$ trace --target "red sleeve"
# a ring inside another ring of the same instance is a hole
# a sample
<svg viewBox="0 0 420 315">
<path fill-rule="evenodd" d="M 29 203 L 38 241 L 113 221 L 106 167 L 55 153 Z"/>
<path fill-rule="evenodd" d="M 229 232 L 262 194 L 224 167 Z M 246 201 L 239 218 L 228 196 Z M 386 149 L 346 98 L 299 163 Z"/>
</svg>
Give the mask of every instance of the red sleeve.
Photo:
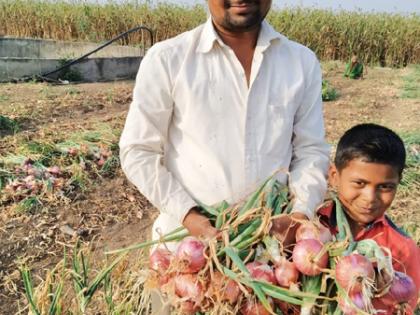
<svg viewBox="0 0 420 315">
<path fill-rule="evenodd" d="M 409 302 L 413 312 L 413 314 L 419 298 L 420 288 L 420 248 L 416 245 L 414 241 L 410 240 L 410 249 L 409 254 L 406 261 L 403 263 L 403 267 L 399 266 L 395 269 L 399 271 L 404 272 L 414 281 L 416 288 L 416 296 L 411 300 Z"/>
</svg>

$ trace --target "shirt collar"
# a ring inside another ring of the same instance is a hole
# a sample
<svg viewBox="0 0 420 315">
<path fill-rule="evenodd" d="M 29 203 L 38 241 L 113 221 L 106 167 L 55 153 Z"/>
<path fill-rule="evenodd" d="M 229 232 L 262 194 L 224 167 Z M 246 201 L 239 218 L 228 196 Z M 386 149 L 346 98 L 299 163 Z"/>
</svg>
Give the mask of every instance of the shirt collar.
<svg viewBox="0 0 420 315">
<path fill-rule="evenodd" d="M 213 47 L 215 42 L 217 42 L 223 47 L 227 46 L 226 45 L 219 36 L 216 31 L 210 17 L 206 22 L 203 29 L 201 36 L 200 41 L 196 50 L 198 52 L 206 53 L 210 51 Z M 264 20 L 262 24 L 259 36 L 257 43 L 257 47 L 260 47 L 261 51 L 266 50 L 270 45 L 273 40 L 286 40 L 287 38 L 281 34 L 274 30 L 274 29 L 269 23 Z"/>
<path fill-rule="evenodd" d="M 332 224 L 334 228 L 336 227 L 335 208 L 335 203 L 333 202 L 328 202 L 322 207 L 318 210 L 318 214 L 325 219 L 326 223 Z M 378 225 L 376 224 L 381 224 L 385 226 L 388 226 L 389 224 L 387 220 L 385 215 L 382 215 L 382 216 L 378 218 L 366 226 L 364 230 L 368 230 L 374 226 Z"/>
</svg>

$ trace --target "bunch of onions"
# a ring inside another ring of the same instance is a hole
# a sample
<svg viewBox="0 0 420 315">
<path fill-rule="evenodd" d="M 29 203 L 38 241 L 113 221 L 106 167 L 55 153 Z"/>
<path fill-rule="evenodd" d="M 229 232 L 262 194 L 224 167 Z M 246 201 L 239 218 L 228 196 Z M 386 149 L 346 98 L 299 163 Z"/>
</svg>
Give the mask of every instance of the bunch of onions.
<svg viewBox="0 0 420 315">
<path fill-rule="evenodd" d="M 294 247 L 292 256 L 293 262 L 296 267 L 302 274 L 310 276 L 314 276 L 320 274 L 325 267 L 326 269 L 328 262 L 328 254 L 325 250 L 325 253 L 323 244 L 319 241 L 314 239 L 305 239 L 298 242 Z"/>
<path fill-rule="evenodd" d="M 375 272 L 372 264 L 369 259 L 368 259 L 362 255 L 355 253 L 343 257 L 338 261 L 336 265 L 335 274 L 336 282 L 347 292 L 361 292 L 364 290 L 370 290 L 374 282 Z"/>
<path fill-rule="evenodd" d="M 180 264 L 180 268 L 181 272 L 186 273 L 194 273 L 200 271 L 204 267 L 206 263 L 205 250 L 205 245 L 198 239 L 194 237 L 187 237 L 181 241 L 177 248 L 176 253 L 176 259 Z"/>
<path fill-rule="evenodd" d="M 273 270 L 269 265 L 258 261 L 254 261 L 247 264 L 246 263 L 246 268 L 247 268 L 252 278 L 263 281 L 273 284 L 277 283 Z"/>
<path fill-rule="evenodd" d="M 332 235 L 329 229 L 321 224 L 315 224 L 314 222 L 310 221 L 304 221 L 299 227 L 296 232 L 296 242 L 307 239 L 314 239 L 319 241 L 324 244 L 328 242 L 332 241 Z"/>
<path fill-rule="evenodd" d="M 277 282 L 280 286 L 289 288 L 292 285 L 297 283 L 298 281 L 299 276 L 299 272 L 295 265 L 284 257 L 282 257 L 279 262 L 279 263 L 276 264 L 274 272 Z"/>
<path fill-rule="evenodd" d="M 416 297 L 416 287 L 412 278 L 403 272 L 395 271 L 395 274 L 388 292 L 387 294 L 380 298 L 381 302 L 388 306 L 396 306 L 398 305 L 403 306 L 409 302 L 412 299 Z"/>
</svg>

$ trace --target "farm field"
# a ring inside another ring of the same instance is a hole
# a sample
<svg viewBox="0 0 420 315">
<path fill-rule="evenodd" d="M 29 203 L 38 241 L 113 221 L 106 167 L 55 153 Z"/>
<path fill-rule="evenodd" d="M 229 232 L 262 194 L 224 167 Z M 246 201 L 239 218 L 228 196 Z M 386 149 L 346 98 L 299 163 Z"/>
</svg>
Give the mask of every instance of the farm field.
<svg viewBox="0 0 420 315">
<path fill-rule="evenodd" d="M 32 272 L 34 284 L 42 283 L 47 273 L 62 260 L 64 248 L 71 253 L 79 239 L 94 267 L 104 260 L 103 250 L 119 248 L 148 239 L 153 219 L 157 216 L 156 211 L 126 179 L 118 165 L 118 140 L 130 102 L 134 81 L 54 86 L 42 83 L 0 84 L 0 113 L 16 122 L 16 128 L 0 129 L 0 179 L 8 176 L 13 161 L 40 160 L 47 166 L 60 165 L 59 171 L 48 170 L 56 184 L 49 190 L 42 190 L 39 198 L 15 197 L 0 189 L 0 314 L 28 313 L 19 267 L 25 264 Z M 350 80 L 343 78 L 344 64 L 340 62 L 323 62 L 324 77 L 339 93 L 338 99 L 324 103 L 325 122 L 328 142 L 334 145 L 342 133 L 352 125 L 363 122 L 375 122 L 391 128 L 401 134 L 407 145 L 410 165 L 389 215 L 420 244 L 420 66 L 412 66 L 398 69 L 369 67 L 364 80 Z M 107 305 L 99 297 L 90 304 L 91 311 L 86 314 L 104 314 Z M 71 285 L 63 288 L 68 307 L 76 305 Z M 124 267 L 134 272 L 136 257 L 131 255 Z M 74 148 L 79 149 L 78 153 L 72 154 Z"/>
</svg>

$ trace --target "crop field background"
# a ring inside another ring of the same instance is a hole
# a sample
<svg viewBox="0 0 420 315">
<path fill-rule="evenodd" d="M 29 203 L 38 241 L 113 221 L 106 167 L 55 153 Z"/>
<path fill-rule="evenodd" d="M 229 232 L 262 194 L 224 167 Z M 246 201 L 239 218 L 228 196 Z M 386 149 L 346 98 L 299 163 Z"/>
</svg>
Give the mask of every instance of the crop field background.
<svg viewBox="0 0 420 315">
<path fill-rule="evenodd" d="M 126 179 L 119 166 L 118 141 L 131 99 L 134 81 L 65 85 L 51 85 L 44 83 L 0 84 L 0 314 L 28 314 L 31 302 L 41 314 L 83 314 L 128 314 L 140 304 L 144 277 L 139 268 L 145 256 L 142 252 L 133 252 L 119 261 L 111 273 L 104 269 L 113 259 L 104 255 L 105 250 L 121 248 L 148 239 L 157 212 Z M 270 20 L 279 30 L 314 49 L 322 61 L 326 92 L 331 100 L 323 104 L 328 142 L 334 147 L 341 134 L 356 123 L 369 122 L 383 124 L 399 133 L 405 141 L 408 155 L 407 166 L 397 197 L 389 212 L 390 217 L 420 244 L 420 16 L 407 16 L 355 13 L 334 13 L 327 11 L 292 9 L 270 13 Z M 126 3 L 99 5 L 80 3 L 17 1 L 0 1 L 0 35 L 101 42 L 141 23 L 154 29 L 157 41 L 171 37 L 204 21 L 207 14 L 203 7 L 188 8 L 162 4 L 156 7 Z M 364 80 L 343 79 L 344 63 L 336 59 L 346 60 L 352 50 L 357 50 L 369 65 Z M 136 38 L 132 36 L 130 44 L 136 44 Z"/>
</svg>

